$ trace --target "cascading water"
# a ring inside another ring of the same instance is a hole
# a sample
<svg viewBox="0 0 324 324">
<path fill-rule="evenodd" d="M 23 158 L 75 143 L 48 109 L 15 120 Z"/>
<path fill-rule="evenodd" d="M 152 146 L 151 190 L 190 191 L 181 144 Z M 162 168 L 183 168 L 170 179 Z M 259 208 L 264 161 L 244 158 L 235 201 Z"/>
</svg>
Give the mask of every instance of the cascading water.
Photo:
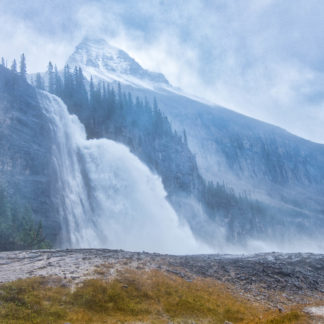
<svg viewBox="0 0 324 324">
<path fill-rule="evenodd" d="M 130 250 L 141 250 L 170 253 L 193 253 L 208 252 L 208 249 L 196 241 L 187 224 L 180 223 L 176 214 L 165 198 L 166 194 L 158 176 L 152 174 L 148 168 L 124 146 L 106 139 L 94 140 L 87 140 L 84 128 L 75 115 L 69 115 L 66 107 L 59 98 L 40 91 L 38 96 L 45 113 L 49 118 L 53 132 L 53 158 L 58 180 L 59 193 L 58 208 L 63 230 L 64 246 L 68 246 L 80 248 L 120 248 Z"/>
</svg>

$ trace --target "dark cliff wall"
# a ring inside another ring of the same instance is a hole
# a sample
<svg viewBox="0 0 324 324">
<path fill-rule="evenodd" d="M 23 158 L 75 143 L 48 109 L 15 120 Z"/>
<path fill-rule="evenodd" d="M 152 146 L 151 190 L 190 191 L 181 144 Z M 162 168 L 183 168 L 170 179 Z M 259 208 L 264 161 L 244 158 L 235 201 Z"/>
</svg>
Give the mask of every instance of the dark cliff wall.
<svg viewBox="0 0 324 324">
<path fill-rule="evenodd" d="M 55 242 L 60 227 L 56 212 L 54 198 L 55 200 L 56 193 L 53 170 L 51 162 L 51 139 L 52 133 L 46 116 L 43 112 L 37 98 L 37 93 L 35 89 L 15 74 L 0 65 L 0 183 L 6 190 L 10 198 L 18 201 L 31 207 L 36 219 L 42 221 L 45 234 L 50 241 Z"/>
</svg>

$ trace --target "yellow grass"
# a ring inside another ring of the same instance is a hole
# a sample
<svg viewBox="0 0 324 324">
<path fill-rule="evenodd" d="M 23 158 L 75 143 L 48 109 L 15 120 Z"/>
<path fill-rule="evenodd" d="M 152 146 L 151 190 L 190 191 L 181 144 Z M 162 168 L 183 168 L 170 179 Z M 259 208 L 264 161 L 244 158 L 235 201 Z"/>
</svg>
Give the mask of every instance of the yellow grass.
<svg viewBox="0 0 324 324">
<path fill-rule="evenodd" d="M 142 271 L 129 270 L 119 273 L 115 279 L 108 281 L 101 279 L 91 279 L 85 281 L 73 290 L 65 285 L 60 278 L 33 278 L 20 280 L 0 286 L 0 323 L 78 323 L 165 323 L 222 323 L 228 321 L 234 323 L 295 323 L 309 323 L 305 314 L 297 310 L 292 310 L 281 314 L 276 310 L 270 310 L 261 305 L 254 304 L 232 293 L 225 285 L 214 280 L 200 279 L 189 282 L 175 276 L 159 271 Z"/>
</svg>

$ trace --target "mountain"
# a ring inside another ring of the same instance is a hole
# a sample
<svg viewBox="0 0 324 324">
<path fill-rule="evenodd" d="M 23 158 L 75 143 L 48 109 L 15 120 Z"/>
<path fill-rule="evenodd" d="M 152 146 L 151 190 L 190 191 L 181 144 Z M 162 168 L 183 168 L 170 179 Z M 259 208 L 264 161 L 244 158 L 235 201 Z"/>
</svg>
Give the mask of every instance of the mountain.
<svg viewBox="0 0 324 324">
<path fill-rule="evenodd" d="M 124 51 L 112 46 L 102 39 L 85 38 L 76 48 L 74 52 L 67 61 L 68 66 L 79 66 L 84 69 L 86 77 L 90 80 L 90 76 L 96 79 L 102 79 L 110 81 L 118 80 L 123 83 L 135 86 L 146 87 L 150 88 L 156 86 L 168 86 L 169 83 L 163 74 L 149 71 L 144 69 L 132 58 Z"/>
<path fill-rule="evenodd" d="M 249 196 L 282 209 L 298 218 L 297 214 L 301 213 L 305 219 L 309 217 L 315 217 L 323 220 L 324 214 L 324 145 L 314 143 L 293 135 L 280 128 L 234 112 L 223 107 L 206 104 L 169 87 L 157 86 L 153 88 L 144 87 L 139 83 L 122 82 L 130 77 L 130 70 L 123 71 L 123 63 L 120 68 L 115 66 L 119 60 L 106 59 L 103 51 L 107 51 L 110 58 L 110 47 L 105 40 L 86 39 L 81 42 L 67 62 L 73 66 L 81 66 L 86 76 L 94 75 L 99 80 L 107 81 L 116 86 L 116 82 L 120 82 L 124 91 L 128 91 L 134 96 L 145 97 L 149 100 L 156 99 L 162 112 L 166 115 L 174 128 L 181 135 L 185 129 L 187 135 L 189 148 L 196 156 L 199 171 L 206 180 L 225 184 L 233 188 L 238 193 L 243 193 Z M 114 69 L 120 72 L 106 76 L 105 72 Z M 82 48 L 82 60 L 77 59 Z M 127 61 L 132 62 L 128 55 Z M 130 78 L 135 78 L 136 73 Z"/>
<path fill-rule="evenodd" d="M 0 185 L 6 187 L 10 196 L 17 197 L 31 206 L 36 219 L 43 221 L 46 235 L 55 246 L 74 247 L 109 247 L 174 252 L 200 252 L 209 250 L 226 252 L 285 251 L 318 251 L 323 249 L 324 219 L 324 146 L 307 141 L 272 125 L 236 113 L 222 107 L 209 105 L 191 97 L 172 87 L 163 76 L 144 69 L 124 52 L 109 45 L 104 40 L 87 38 L 81 42 L 69 59 L 69 66 L 61 73 L 51 72 L 45 75 L 47 88 L 53 94 L 35 89 L 18 75 L 2 67 L 0 71 L 0 92 L 2 96 L 0 108 L 1 140 L 4 148 L 0 154 Z"/>
<path fill-rule="evenodd" d="M 264 179 L 266 184 L 291 185 L 308 184 L 321 185 L 324 174 L 320 167 L 324 160 L 323 150 L 324 146 L 320 144 L 316 144 L 293 135 L 278 127 L 242 115 L 220 106 L 206 104 L 182 93 L 176 92 L 172 86 L 165 88 L 148 89 L 139 84 L 131 84 L 122 80 L 140 77 L 137 71 L 145 71 L 150 74 L 154 74 L 143 69 L 131 58 L 124 52 L 110 46 L 105 40 L 85 38 L 78 46 L 67 62 L 71 67 L 80 66 L 88 80 L 92 75 L 101 80 L 112 82 L 120 82 L 125 90 L 141 97 L 145 96 L 149 99 L 156 98 L 160 108 L 167 116 L 175 129 L 182 133 L 185 128 L 187 133 L 190 147 L 196 155 L 200 169 L 206 179 L 225 181 L 234 185 L 239 184 L 245 186 L 246 181 L 254 183 Z M 117 59 L 111 53 L 123 53 L 122 60 Z M 129 68 L 134 61 L 136 65 L 136 69 Z M 107 76 L 106 71 L 114 71 Z M 160 77 L 166 80 L 164 76 Z"/>
</svg>

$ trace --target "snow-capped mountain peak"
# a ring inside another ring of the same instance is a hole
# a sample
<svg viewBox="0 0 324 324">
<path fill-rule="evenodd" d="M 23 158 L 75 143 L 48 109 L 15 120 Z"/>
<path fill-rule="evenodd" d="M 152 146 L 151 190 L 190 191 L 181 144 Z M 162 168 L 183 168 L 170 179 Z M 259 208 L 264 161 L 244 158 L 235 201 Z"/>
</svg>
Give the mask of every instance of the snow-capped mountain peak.
<svg viewBox="0 0 324 324">
<path fill-rule="evenodd" d="M 92 78 L 109 81 L 118 81 L 136 86 L 146 87 L 167 86 L 170 84 L 163 74 L 149 71 L 145 69 L 124 51 L 111 45 L 103 39 L 85 37 L 78 45 L 72 55 L 68 59 L 67 63 L 70 67 L 79 66 L 82 68 L 85 75 L 88 79 L 92 76 Z"/>
</svg>

